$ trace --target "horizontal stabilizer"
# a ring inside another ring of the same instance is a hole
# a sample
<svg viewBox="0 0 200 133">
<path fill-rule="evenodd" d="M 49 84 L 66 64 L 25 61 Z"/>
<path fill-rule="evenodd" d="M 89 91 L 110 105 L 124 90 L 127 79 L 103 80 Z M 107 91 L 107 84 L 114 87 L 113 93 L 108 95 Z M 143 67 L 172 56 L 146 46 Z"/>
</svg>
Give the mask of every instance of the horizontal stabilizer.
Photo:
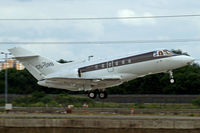
<svg viewBox="0 0 200 133">
<path fill-rule="evenodd" d="M 8 50 L 13 54 L 11 55 L 14 55 L 16 59 L 21 58 L 27 58 L 38 57 L 40 56 L 33 53 L 32 52 L 20 47 L 16 47 Z"/>
</svg>

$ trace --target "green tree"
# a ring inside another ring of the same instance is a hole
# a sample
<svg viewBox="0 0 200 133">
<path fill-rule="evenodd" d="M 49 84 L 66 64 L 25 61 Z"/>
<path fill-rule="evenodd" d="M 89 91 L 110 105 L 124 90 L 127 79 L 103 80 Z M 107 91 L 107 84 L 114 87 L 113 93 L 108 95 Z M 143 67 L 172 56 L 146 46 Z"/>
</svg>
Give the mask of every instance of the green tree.
<svg viewBox="0 0 200 133">
<path fill-rule="evenodd" d="M 59 59 L 61 60 L 56 61 L 63 64 L 64 63 L 69 63 L 73 61 L 67 61 L 63 59 Z"/>
<path fill-rule="evenodd" d="M 186 52 L 183 52 L 183 51 L 179 49 L 177 50 L 172 49 L 172 53 L 173 52 L 179 55 L 188 55 L 188 56 L 190 55 Z"/>
<path fill-rule="evenodd" d="M 194 105 L 200 106 L 200 97 L 197 98 L 192 101 L 193 106 Z"/>
</svg>

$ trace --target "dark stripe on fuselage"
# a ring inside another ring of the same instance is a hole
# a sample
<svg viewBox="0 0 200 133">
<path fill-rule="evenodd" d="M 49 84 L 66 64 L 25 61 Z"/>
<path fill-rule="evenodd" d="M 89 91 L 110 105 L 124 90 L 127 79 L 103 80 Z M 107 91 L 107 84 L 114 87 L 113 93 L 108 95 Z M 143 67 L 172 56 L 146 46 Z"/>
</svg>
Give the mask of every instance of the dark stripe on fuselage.
<svg viewBox="0 0 200 133">
<path fill-rule="evenodd" d="M 122 58 L 106 62 L 104 62 L 97 64 L 92 65 L 80 68 L 79 69 L 80 72 L 83 73 L 87 72 L 100 70 L 103 69 L 107 69 L 109 68 L 122 66 L 126 65 L 133 64 L 146 61 L 149 61 L 157 59 L 166 58 L 174 55 L 160 56 L 155 56 L 154 58 L 154 52 L 150 52 L 148 53 L 142 54 L 128 57 L 124 58 Z"/>
</svg>

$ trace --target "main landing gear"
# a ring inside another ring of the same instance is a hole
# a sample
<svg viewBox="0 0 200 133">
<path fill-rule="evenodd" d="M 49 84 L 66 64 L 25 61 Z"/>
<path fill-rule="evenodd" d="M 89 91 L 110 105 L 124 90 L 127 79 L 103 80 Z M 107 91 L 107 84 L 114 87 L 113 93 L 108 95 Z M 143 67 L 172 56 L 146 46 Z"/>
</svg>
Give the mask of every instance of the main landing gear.
<svg viewBox="0 0 200 133">
<path fill-rule="evenodd" d="M 88 97 L 92 99 L 95 99 L 97 96 L 98 95 L 100 99 L 106 99 L 107 97 L 108 96 L 106 91 L 100 91 L 102 90 L 98 91 L 100 90 L 96 90 L 94 91 L 89 91 L 88 93 Z"/>
<path fill-rule="evenodd" d="M 170 79 L 170 83 L 174 84 L 173 83 L 175 82 L 173 74 L 173 71 L 169 71 Z"/>
</svg>

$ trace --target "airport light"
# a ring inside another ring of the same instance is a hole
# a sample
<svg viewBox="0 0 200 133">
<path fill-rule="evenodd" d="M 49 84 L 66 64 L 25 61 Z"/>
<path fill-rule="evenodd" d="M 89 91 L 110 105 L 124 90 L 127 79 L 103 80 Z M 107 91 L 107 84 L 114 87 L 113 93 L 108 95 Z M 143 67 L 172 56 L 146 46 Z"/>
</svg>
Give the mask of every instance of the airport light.
<svg viewBox="0 0 200 133">
<path fill-rule="evenodd" d="M 2 52 L 0 53 L 5 55 L 5 61 L 6 65 L 5 70 L 5 104 L 9 103 L 8 102 L 8 68 L 7 70 L 8 66 L 7 58 L 8 60 L 8 55 L 11 55 L 11 53 Z"/>
</svg>

